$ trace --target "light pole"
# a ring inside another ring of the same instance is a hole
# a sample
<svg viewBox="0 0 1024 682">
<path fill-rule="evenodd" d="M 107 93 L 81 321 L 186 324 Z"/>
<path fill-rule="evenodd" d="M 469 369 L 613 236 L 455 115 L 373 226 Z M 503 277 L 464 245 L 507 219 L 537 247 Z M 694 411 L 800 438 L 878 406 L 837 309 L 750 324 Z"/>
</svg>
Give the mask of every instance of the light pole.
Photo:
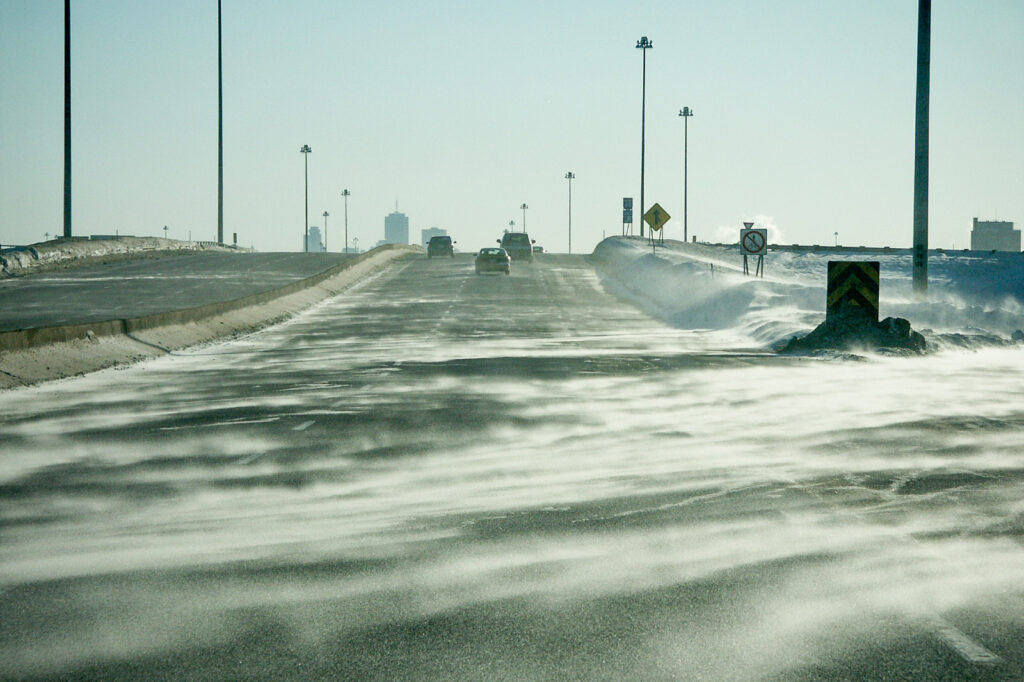
<svg viewBox="0 0 1024 682">
<path fill-rule="evenodd" d="M 303 145 L 299 152 L 304 154 L 305 176 L 305 210 L 304 247 L 303 251 L 308 253 L 308 229 L 309 225 L 308 214 L 308 154 L 311 153 L 311 148 L 307 145 Z"/>
<path fill-rule="evenodd" d="M 324 226 L 323 241 L 324 251 L 327 252 L 327 246 L 328 240 L 327 236 L 328 232 L 327 225 L 327 218 L 329 217 L 329 213 L 325 210 L 323 214 L 324 220 Z"/>
<path fill-rule="evenodd" d="M 347 208 L 348 197 L 349 197 L 351 193 L 348 189 L 344 189 L 341 194 L 343 196 L 345 209 L 344 208 L 345 231 L 345 249 L 344 253 L 348 253 L 348 231 Z"/>
<path fill-rule="evenodd" d="M 645 102 L 646 80 L 646 51 L 653 48 L 653 42 L 648 40 L 647 36 L 643 36 L 640 40 L 637 41 L 636 48 L 641 49 L 643 56 L 642 100 L 642 123 L 641 146 L 641 177 L 640 200 L 640 237 L 643 237 L 644 228 L 642 218 L 644 214 L 644 190 L 645 168 Z"/>
<path fill-rule="evenodd" d="M 359 241 L 358 237 L 354 237 L 353 239 L 354 247 L 356 253 L 359 253 L 358 245 L 358 241 Z"/>
<path fill-rule="evenodd" d="M 165 239 L 167 239 L 168 233 L 169 228 L 166 225 L 162 228 L 165 233 Z"/>
<path fill-rule="evenodd" d="M 687 221 L 688 213 L 687 184 L 688 178 L 687 164 L 688 148 L 688 118 L 693 116 L 693 110 L 688 107 L 684 107 L 679 113 L 679 116 L 684 117 L 684 243 L 688 242 L 688 225 Z"/>
<path fill-rule="evenodd" d="M 514 232 L 514 224 L 515 226 L 514 220 L 510 220 L 509 222 L 510 232 Z"/>
<path fill-rule="evenodd" d="M 834 232 L 835 240 L 835 246 L 838 247 L 838 231 Z"/>
<path fill-rule="evenodd" d="M 913 291 L 917 299 L 927 299 L 928 279 L 927 265 L 928 227 L 929 140 L 930 47 L 931 0 L 919 0 L 917 54 L 914 177 L 913 224 L 913 260 L 912 279 Z"/>
<path fill-rule="evenodd" d="M 218 224 L 217 243 L 222 244 L 224 240 L 223 227 L 223 208 L 224 204 L 223 189 L 223 113 L 222 60 L 221 0 L 218 0 Z"/>
<path fill-rule="evenodd" d="M 72 234 L 72 211 L 71 136 L 71 75 L 70 0 L 65 0 L 65 86 L 64 139 L 65 144 L 64 155 L 65 164 L 64 173 L 64 219 L 63 230 L 65 238 L 70 238 Z"/>
<path fill-rule="evenodd" d="M 576 177 L 572 171 L 566 173 L 564 177 L 568 180 L 568 253 L 571 254 L 571 215 L 572 217 L 571 208 L 571 186 L 572 180 Z"/>
<path fill-rule="evenodd" d="M 523 219 L 522 224 L 524 234 L 526 231 L 526 210 L 528 209 L 528 205 L 524 202 L 521 206 L 523 213 Z"/>
</svg>

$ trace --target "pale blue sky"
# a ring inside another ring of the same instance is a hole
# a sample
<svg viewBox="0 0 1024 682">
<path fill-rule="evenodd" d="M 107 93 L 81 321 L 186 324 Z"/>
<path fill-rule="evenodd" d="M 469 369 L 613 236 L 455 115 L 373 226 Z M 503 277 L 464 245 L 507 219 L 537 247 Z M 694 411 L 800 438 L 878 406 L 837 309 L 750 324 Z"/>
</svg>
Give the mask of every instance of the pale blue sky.
<svg viewBox="0 0 1024 682">
<path fill-rule="evenodd" d="M 464 251 L 491 244 L 527 202 L 527 230 L 550 251 L 567 247 L 567 171 L 573 171 L 573 251 L 589 251 L 602 235 L 619 233 L 622 196 L 639 198 L 641 54 L 634 44 L 644 34 L 655 43 L 647 55 L 647 205 L 657 200 L 673 217 L 666 236 L 682 237 L 683 105 L 695 109 L 689 124 L 689 232 L 703 239 L 737 232 L 742 220 L 764 215 L 789 243 L 840 243 L 905 246 L 911 242 L 917 2 L 802 0 L 686 2 L 377 2 L 224 0 L 225 231 L 262 250 L 299 250 L 303 228 L 303 144 L 309 144 L 310 223 L 321 226 L 327 209 L 330 249 L 341 247 L 343 188 L 349 188 L 349 233 L 365 248 L 383 237 L 383 218 L 396 205 L 410 217 L 412 242 L 431 225 L 448 229 Z M 72 2 L 74 233 L 125 233 L 185 238 L 215 239 L 217 199 L 217 71 L 216 0 L 163 3 L 128 0 Z M 1024 221 L 1024 4 L 1017 0 L 934 0 L 932 21 L 931 245 L 967 247 L 972 216 Z M 0 243 L 29 243 L 63 230 L 63 1 L 0 0 Z"/>
</svg>

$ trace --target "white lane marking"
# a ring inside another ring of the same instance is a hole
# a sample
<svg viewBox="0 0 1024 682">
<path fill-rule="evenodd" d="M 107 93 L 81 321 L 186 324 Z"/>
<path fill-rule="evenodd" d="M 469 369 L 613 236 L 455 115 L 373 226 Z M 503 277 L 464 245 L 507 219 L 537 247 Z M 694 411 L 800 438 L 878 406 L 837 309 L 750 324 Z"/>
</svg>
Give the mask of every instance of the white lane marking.
<svg viewBox="0 0 1024 682">
<path fill-rule="evenodd" d="M 992 664 L 997 664 L 1002 662 L 1001 658 L 973 640 L 946 620 L 938 616 L 931 616 L 926 621 L 927 625 L 935 636 L 966 660 L 970 662 Z"/>
<path fill-rule="evenodd" d="M 451 302 L 439 318 L 433 328 L 434 333 L 439 332 L 444 325 L 449 323 L 454 319 L 451 313 L 462 297 L 463 289 L 468 281 L 468 277 L 464 277 L 457 286 L 452 298 Z"/>
<path fill-rule="evenodd" d="M 571 523 L 587 523 L 617 519 L 669 510 L 686 506 L 696 503 L 730 495 L 736 493 L 765 487 L 768 484 L 754 484 L 746 486 L 721 490 L 716 492 L 693 496 L 682 501 L 655 506 L 628 510 L 608 515 L 588 517 L 571 521 Z"/>
<path fill-rule="evenodd" d="M 238 464 L 245 465 L 249 464 L 259 458 L 266 454 L 265 452 L 259 452 L 252 455 L 246 457 L 238 461 Z"/>
<path fill-rule="evenodd" d="M 182 426 L 160 427 L 160 430 L 168 431 L 173 430 L 183 430 L 199 428 L 207 428 L 225 426 L 233 426 L 249 424 L 270 423 L 278 420 L 279 416 L 261 419 L 252 419 L 248 420 L 244 419 L 211 423 L 207 424 Z"/>
<path fill-rule="evenodd" d="M 931 613 L 924 616 L 921 620 L 927 630 L 940 641 L 945 644 L 967 661 L 975 663 L 998 664 L 1003 662 L 1002 658 L 975 641 L 937 614 Z M 882 532 L 902 542 L 909 542 L 916 546 L 917 550 L 948 562 L 948 558 L 910 534 L 888 528 L 880 528 Z M 824 498 L 816 491 L 790 477 L 778 474 L 763 468 L 762 472 L 773 478 L 790 484 L 824 503 Z M 913 479 L 919 472 L 899 477 L 890 489 L 895 492 L 908 481 Z M 870 523 L 863 513 L 853 510 L 842 510 L 848 515 L 865 525 Z M 873 492 L 879 492 L 854 483 L 852 487 Z M 960 569 L 964 575 L 969 575 L 966 571 Z"/>
<path fill-rule="evenodd" d="M 311 420 L 301 423 L 292 430 L 296 431 L 303 431 L 307 429 L 307 428 L 315 423 L 315 420 Z"/>
</svg>

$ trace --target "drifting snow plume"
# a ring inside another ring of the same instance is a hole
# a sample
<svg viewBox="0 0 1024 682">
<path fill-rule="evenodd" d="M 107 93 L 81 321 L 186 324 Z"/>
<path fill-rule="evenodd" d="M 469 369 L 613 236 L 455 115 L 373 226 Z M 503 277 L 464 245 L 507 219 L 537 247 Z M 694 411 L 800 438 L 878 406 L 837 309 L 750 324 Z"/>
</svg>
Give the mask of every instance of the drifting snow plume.
<svg viewBox="0 0 1024 682">
<path fill-rule="evenodd" d="M 843 252 L 825 248 L 812 251 L 770 251 L 765 257 L 765 277 L 753 277 L 742 274 L 743 257 L 734 238 L 729 246 L 668 242 L 655 253 L 647 240 L 616 237 L 603 241 L 593 253 L 605 288 L 679 329 L 713 330 L 732 337 L 733 348 L 754 344 L 763 348 L 776 348 L 794 336 L 807 334 L 824 320 L 827 267 L 829 261 L 878 260 L 881 266 L 880 317 L 902 317 L 923 333 L 931 349 L 973 348 L 1009 343 L 1011 335 L 1024 328 L 1024 258 L 1019 254 L 938 253 L 930 257 L 929 301 L 918 301 L 912 292 L 910 252 Z"/>
</svg>

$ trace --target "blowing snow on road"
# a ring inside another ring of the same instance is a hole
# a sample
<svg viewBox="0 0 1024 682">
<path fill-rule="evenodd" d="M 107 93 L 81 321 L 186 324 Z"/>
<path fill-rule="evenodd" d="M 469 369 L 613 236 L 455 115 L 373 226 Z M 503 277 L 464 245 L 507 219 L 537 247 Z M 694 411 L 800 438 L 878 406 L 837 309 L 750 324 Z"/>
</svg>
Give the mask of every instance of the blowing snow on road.
<svg viewBox="0 0 1024 682">
<path fill-rule="evenodd" d="M 826 253 L 772 253 L 763 280 L 736 272 L 740 256 L 691 244 L 652 251 L 639 240 L 611 239 L 589 257 L 545 254 L 505 275 L 475 276 L 471 257 L 407 259 L 289 321 L 246 337 L 79 378 L 0 393 L 0 677 L 20 679 L 458 679 L 830 680 L 1019 679 L 1024 669 L 1024 348 L 1009 339 L 1024 323 L 1021 257 L 940 255 L 931 260 L 931 302 L 915 302 L 909 293 L 909 255 L 881 255 L 881 314 L 907 318 L 929 340 L 928 354 L 780 355 L 773 348 L 822 321 Z"/>
</svg>

